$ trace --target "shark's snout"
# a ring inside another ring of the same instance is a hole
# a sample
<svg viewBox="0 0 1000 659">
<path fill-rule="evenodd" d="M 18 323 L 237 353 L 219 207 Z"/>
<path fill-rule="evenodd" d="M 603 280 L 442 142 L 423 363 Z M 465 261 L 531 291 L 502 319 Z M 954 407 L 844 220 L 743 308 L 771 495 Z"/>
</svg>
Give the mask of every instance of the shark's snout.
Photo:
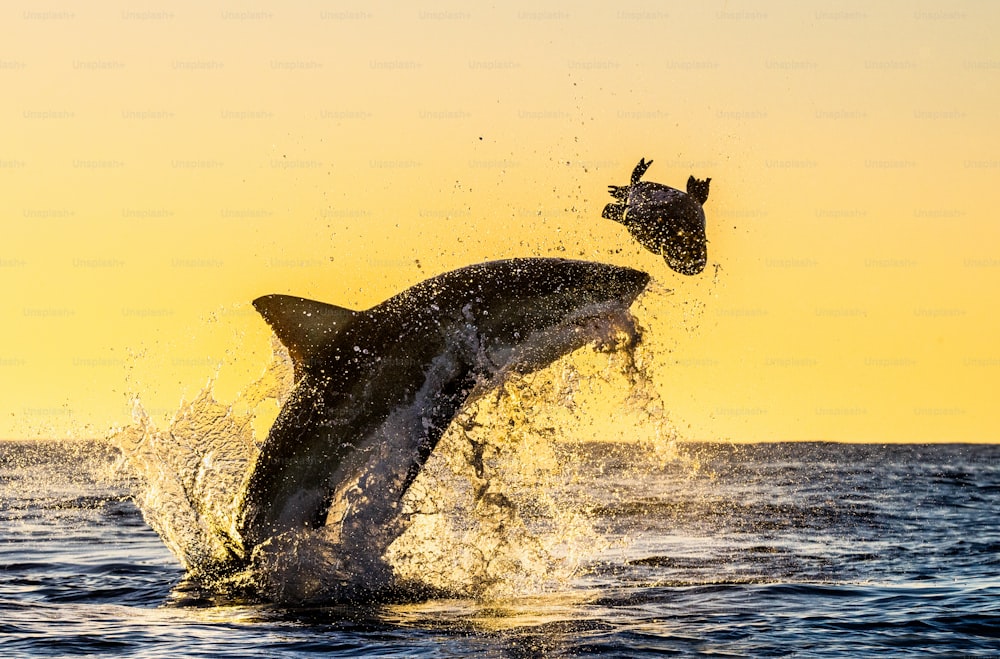
<svg viewBox="0 0 1000 659">
<path fill-rule="evenodd" d="M 650 281 L 650 276 L 645 272 L 625 267 L 606 265 L 599 268 L 595 268 L 591 275 L 590 287 L 605 301 L 618 301 L 630 305 L 639 294 L 643 291 Z"/>
<path fill-rule="evenodd" d="M 650 277 L 648 273 L 630 268 L 623 268 L 622 270 L 620 287 L 621 295 L 631 302 L 643 291 L 650 281 Z"/>
</svg>

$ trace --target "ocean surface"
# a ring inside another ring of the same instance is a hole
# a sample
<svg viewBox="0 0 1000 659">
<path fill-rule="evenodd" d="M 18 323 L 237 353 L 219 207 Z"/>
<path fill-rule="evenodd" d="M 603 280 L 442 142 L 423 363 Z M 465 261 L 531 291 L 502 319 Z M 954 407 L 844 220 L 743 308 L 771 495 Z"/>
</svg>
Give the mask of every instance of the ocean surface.
<svg viewBox="0 0 1000 659">
<path fill-rule="evenodd" d="M 121 474 L 116 450 L 100 444 L 0 442 L 0 656 L 271 657 L 275 656 L 538 657 L 719 656 L 723 657 L 1000 656 L 1000 445 L 848 445 L 827 443 L 681 444 L 677 460 L 625 445 L 597 443 L 559 447 L 560 459 L 574 465 L 574 476 L 557 498 L 586 521 L 586 537 L 573 540 L 574 570 L 553 583 L 494 599 L 442 593 L 387 601 L 297 606 L 215 600 L 195 595 L 178 562 L 147 524 L 132 499 L 135 484 Z"/>
</svg>

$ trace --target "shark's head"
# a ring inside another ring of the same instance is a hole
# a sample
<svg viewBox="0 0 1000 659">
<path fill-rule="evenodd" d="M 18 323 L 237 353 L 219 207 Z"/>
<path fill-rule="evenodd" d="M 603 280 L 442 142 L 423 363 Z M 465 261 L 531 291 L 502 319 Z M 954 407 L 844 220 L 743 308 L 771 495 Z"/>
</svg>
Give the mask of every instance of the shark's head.
<svg viewBox="0 0 1000 659">
<path fill-rule="evenodd" d="M 559 259 L 524 258 L 484 263 L 448 273 L 422 283 L 387 301 L 385 306 L 412 305 L 424 298 L 430 307 L 447 315 L 458 311 L 469 321 L 481 327 L 508 327 L 513 331 L 536 330 L 561 323 L 588 308 L 610 305 L 628 308 L 649 282 L 649 274 L 634 269 L 598 263 Z"/>
<path fill-rule="evenodd" d="M 606 303 L 610 302 L 623 305 L 628 308 L 649 283 L 650 278 L 647 273 L 634 269 L 603 264 L 591 263 L 582 264 L 582 271 L 577 277 L 578 296 L 583 299 L 587 299 L 592 303 Z M 573 277 L 573 269 L 571 265 L 569 275 Z"/>
<path fill-rule="evenodd" d="M 649 283 L 649 275 L 639 270 L 599 263 L 557 259 L 515 259 L 483 265 L 493 266 L 493 284 L 502 295 L 493 296 L 492 300 L 505 300 L 500 304 L 509 308 L 511 302 L 519 299 L 530 300 L 542 310 L 548 310 L 558 317 L 570 310 L 593 305 L 612 304 L 628 307 Z"/>
<path fill-rule="evenodd" d="M 509 370 L 530 371 L 542 367 L 555 359 L 599 338 L 600 329 L 594 325 L 620 322 L 631 304 L 649 283 L 649 274 L 633 269 L 598 263 L 556 259 L 513 259 L 482 264 L 443 275 L 426 283 L 434 287 L 426 292 L 421 284 L 406 292 L 405 296 L 419 296 L 430 293 L 445 316 L 461 315 L 456 326 L 476 329 L 469 336 L 475 336 L 474 349 L 481 351 L 476 361 L 487 366 L 486 370 L 498 375 Z M 456 299 L 450 299 L 446 291 L 457 293 Z"/>
</svg>

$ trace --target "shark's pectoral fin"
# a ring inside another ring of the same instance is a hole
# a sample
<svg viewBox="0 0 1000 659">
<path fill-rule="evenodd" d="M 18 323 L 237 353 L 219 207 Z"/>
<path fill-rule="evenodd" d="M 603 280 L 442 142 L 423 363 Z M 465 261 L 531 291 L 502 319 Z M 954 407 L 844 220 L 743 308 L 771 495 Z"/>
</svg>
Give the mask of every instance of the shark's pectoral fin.
<svg viewBox="0 0 1000 659">
<path fill-rule="evenodd" d="M 297 377 L 323 347 L 330 344 L 334 336 L 344 330 L 360 312 L 320 302 L 293 296 L 274 294 L 261 297 L 253 301 L 253 306 L 264 318 L 280 340 L 288 349 L 293 360 Z"/>
</svg>

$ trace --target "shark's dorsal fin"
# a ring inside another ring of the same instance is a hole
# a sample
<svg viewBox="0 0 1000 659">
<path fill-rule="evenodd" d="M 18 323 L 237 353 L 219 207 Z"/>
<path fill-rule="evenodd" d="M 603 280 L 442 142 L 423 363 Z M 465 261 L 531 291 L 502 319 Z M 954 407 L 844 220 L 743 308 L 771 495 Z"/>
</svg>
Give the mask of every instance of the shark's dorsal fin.
<svg viewBox="0 0 1000 659">
<path fill-rule="evenodd" d="M 274 294 L 261 297 L 253 301 L 253 305 L 270 326 L 284 346 L 288 349 L 294 363 L 296 378 L 302 375 L 302 371 L 323 348 L 355 318 L 358 312 L 333 305 L 289 295 Z"/>
</svg>

